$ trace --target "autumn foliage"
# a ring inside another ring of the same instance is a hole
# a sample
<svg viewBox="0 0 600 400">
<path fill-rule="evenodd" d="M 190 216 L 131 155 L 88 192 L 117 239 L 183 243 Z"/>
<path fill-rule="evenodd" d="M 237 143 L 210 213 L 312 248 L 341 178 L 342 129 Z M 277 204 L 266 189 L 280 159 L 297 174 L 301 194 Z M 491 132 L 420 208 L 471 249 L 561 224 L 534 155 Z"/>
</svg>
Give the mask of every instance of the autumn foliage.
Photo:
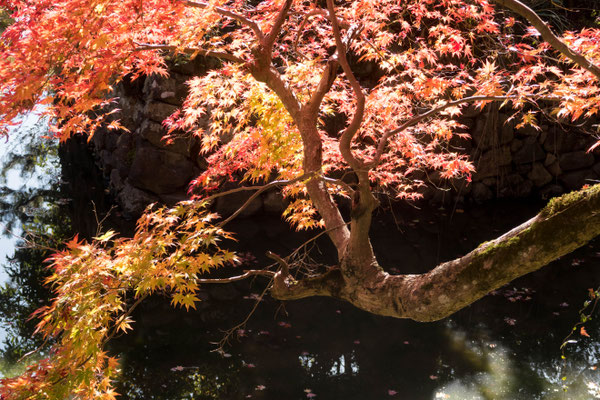
<svg viewBox="0 0 600 400">
<path fill-rule="evenodd" d="M 50 260 L 53 273 L 49 280 L 57 297 L 51 305 L 38 311 L 38 331 L 55 343 L 44 360 L 32 365 L 23 376 L 1 381 L 0 399 L 114 398 L 111 381 L 119 366 L 102 348 L 116 332 L 130 329 L 130 309 L 154 290 L 171 293 L 173 304 L 193 308 L 202 273 L 236 260 L 234 254 L 221 247 L 219 240 L 232 237 L 222 229 L 225 222 L 209 211 L 207 202 L 223 182 L 233 180 L 261 186 L 258 190 L 280 187 L 290 203 L 284 215 L 297 228 L 324 227 L 338 251 L 341 275 L 355 285 L 378 273 L 368 238 L 370 214 L 378 202 L 372 191 L 399 198 L 418 198 L 416 171 L 438 171 L 443 178 L 469 178 L 474 166 L 447 143 L 456 135 L 466 135 L 455 118 L 467 104 L 482 107 L 494 100 L 511 110 L 516 123 L 536 126 L 539 113 L 547 112 L 555 118 L 575 120 L 597 115 L 600 107 L 600 29 L 588 29 L 550 37 L 517 15 L 497 8 L 489 0 L 358 0 L 341 2 L 286 0 L 247 1 L 125 0 L 21 0 L 0 2 L 12 15 L 13 22 L 3 33 L 0 48 L 0 124 L 5 130 L 16 124 L 19 116 L 32 110 L 49 117 L 52 135 L 62 140 L 79 133 L 93 135 L 98 128 L 124 130 L 115 116 L 114 88 L 122 81 L 152 74 L 168 75 L 168 64 L 192 57 L 210 57 L 220 60 L 218 67 L 188 81 L 189 94 L 181 109 L 163 122 L 171 137 L 191 134 L 199 139 L 209 167 L 190 184 L 196 199 L 169 209 L 150 209 L 138 222 L 136 234 L 132 239 L 116 239 L 109 233 L 86 244 L 75 239 Z M 352 200 L 350 228 L 337 207 L 336 198 Z M 512 9 L 514 0 L 497 0 Z M 279 258 L 281 269 L 287 271 L 286 261 Z M 275 271 L 263 271 L 266 276 L 275 278 Z M 356 272 L 361 265 L 369 265 L 363 272 Z"/>
</svg>

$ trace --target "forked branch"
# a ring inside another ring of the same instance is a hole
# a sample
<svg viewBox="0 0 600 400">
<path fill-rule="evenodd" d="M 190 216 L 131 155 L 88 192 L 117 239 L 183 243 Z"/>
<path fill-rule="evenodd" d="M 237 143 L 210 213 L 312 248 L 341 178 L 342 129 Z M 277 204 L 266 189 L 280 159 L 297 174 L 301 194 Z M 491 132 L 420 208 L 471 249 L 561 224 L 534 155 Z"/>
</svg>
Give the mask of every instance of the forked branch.
<svg viewBox="0 0 600 400">
<path fill-rule="evenodd" d="M 345 161 L 356 171 L 362 170 L 364 167 L 361 161 L 354 157 L 351 150 L 351 143 L 354 137 L 360 128 L 363 120 L 365 103 L 365 96 L 361 86 L 353 73 L 346 57 L 347 45 L 342 39 L 339 23 L 336 14 L 333 0 L 327 0 L 327 6 L 335 40 L 337 50 L 338 60 L 355 94 L 357 103 L 355 112 L 350 123 L 342 133 L 339 146 L 342 155 Z"/>
<path fill-rule="evenodd" d="M 582 246 L 600 234 L 600 184 L 590 188 L 555 198 L 535 217 L 496 239 L 485 243 L 463 257 L 441 264 L 429 272 L 422 274 L 390 275 L 382 271 L 375 274 L 367 281 L 358 281 L 346 278 L 339 269 L 334 269 L 323 275 L 305 280 L 297 281 L 279 275 L 275 275 L 272 295 L 279 300 L 296 299 L 317 295 L 335 297 L 349 302 L 357 307 L 375 314 L 424 321 L 432 321 L 444 318 L 476 301 L 490 292 L 519 277 L 534 271 Z"/>
<path fill-rule="evenodd" d="M 274 44 L 281 31 L 283 25 L 293 2 L 293 0 L 286 0 L 279 12 L 276 18 L 270 31 L 265 38 L 263 46 L 270 55 Z"/>
<path fill-rule="evenodd" d="M 206 9 L 211 9 L 218 14 L 235 20 L 241 24 L 250 28 L 255 34 L 259 42 L 263 42 L 265 38 L 262 31 L 256 22 L 242 15 L 222 7 L 214 7 L 209 3 L 201 1 L 196 1 L 186 0 L 182 2 L 187 6 L 190 7 Z"/>
</svg>

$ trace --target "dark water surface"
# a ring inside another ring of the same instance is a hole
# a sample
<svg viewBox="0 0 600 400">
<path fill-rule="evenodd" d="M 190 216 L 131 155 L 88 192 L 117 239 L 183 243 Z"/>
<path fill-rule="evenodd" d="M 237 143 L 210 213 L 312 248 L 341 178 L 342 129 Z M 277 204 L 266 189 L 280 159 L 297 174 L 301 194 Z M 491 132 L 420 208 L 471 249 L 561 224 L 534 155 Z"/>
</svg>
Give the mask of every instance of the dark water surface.
<svg viewBox="0 0 600 400">
<path fill-rule="evenodd" d="M 600 398 L 600 340 L 600 325 L 595 317 L 584 325 L 589 338 L 576 331 L 561 358 L 561 344 L 579 318 L 579 310 L 588 296 L 588 289 L 600 286 L 600 239 L 530 275 L 509 284 L 448 319 L 434 323 L 422 323 L 375 316 L 329 298 L 315 298 L 282 304 L 265 296 L 245 325 L 235 330 L 226 346 L 215 352 L 226 331 L 242 322 L 253 308 L 265 285 L 261 280 L 205 287 L 197 311 L 187 312 L 169 307 L 169 298 L 156 296 L 143 303 L 134 315 L 134 331 L 111 342 L 109 350 L 122 356 L 122 374 L 117 385 L 123 399 L 474 399 L 581 399 Z M 405 208 L 377 215 L 372 237 L 381 264 L 392 273 L 418 273 L 467 252 L 486 240 L 492 239 L 534 215 L 542 205 L 523 201 L 498 203 L 466 209 L 420 210 Z M 93 174 L 93 165 L 63 154 L 61 196 L 66 205 L 52 210 L 50 222 L 37 216 L 38 228 L 66 236 L 77 230 L 89 236 L 96 230 L 91 198 L 101 214 L 110 207 L 103 195 L 102 180 Z M 41 305 L 40 292 L 15 278 L 24 276 L 41 254 L 29 254 L 5 265 L 13 271 L 4 279 L 21 290 L 1 292 L 0 305 L 5 311 L 0 322 L 17 326 L 2 343 L 1 374 L 15 373 L 10 364 L 18 350 L 24 352 L 37 344 L 28 338 L 32 328 L 19 325 L 28 309 Z M 240 232 L 237 249 L 247 255 L 248 264 L 263 265 L 266 249 L 285 255 L 307 236 L 297 239 L 276 216 L 265 216 L 237 221 L 229 230 Z M 327 261 L 332 251 L 324 242 L 313 250 L 313 255 Z M 131 224 L 114 213 L 111 224 L 124 233 Z M 222 274 L 240 273 L 233 269 Z"/>
<path fill-rule="evenodd" d="M 588 289 L 600 285 L 600 244 L 598 240 L 540 271 L 510 284 L 446 320 L 434 323 L 422 323 L 375 316 L 333 299 L 315 298 L 282 304 L 269 299 L 263 300 L 255 313 L 220 353 L 213 351 L 226 330 L 244 320 L 262 289 L 259 283 L 208 287 L 198 311 L 190 313 L 170 309 L 167 299 L 153 298 L 138 311 L 136 331 L 114 343 L 113 350 L 123 352 L 123 375 L 118 390 L 128 399 L 477 399 L 590 399 L 597 395 L 600 376 L 596 368 L 600 358 L 600 326 L 595 319 L 584 325 L 589 338 L 577 333 L 566 347 L 565 360 L 561 358 L 561 344 L 579 318 L 578 311 L 588 297 Z M 457 256 L 525 220 L 539 210 L 540 205 L 522 202 L 491 205 L 458 212 L 431 210 L 422 213 L 406 210 L 396 212 L 400 232 L 391 214 L 380 215 L 373 233 L 375 247 L 384 265 L 394 271 L 419 272 L 447 259 Z M 252 233 L 255 243 L 249 244 L 257 255 L 262 253 L 262 247 L 285 247 L 286 235 L 278 230 L 276 221 L 266 218 L 241 221 L 238 228 Z"/>
</svg>

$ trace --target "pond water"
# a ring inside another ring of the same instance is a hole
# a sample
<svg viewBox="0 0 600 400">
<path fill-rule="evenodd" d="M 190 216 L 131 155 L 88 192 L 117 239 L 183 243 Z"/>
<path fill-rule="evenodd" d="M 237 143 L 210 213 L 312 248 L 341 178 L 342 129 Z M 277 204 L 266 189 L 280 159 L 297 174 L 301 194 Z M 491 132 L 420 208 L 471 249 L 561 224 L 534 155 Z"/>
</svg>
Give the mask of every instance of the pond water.
<svg viewBox="0 0 600 400">
<path fill-rule="evenodd" d="M 109 350 L 121 356 L 122 373 L 116 386 L 123 399 L 580 399 L 600 398 L 600 325 L 595 318 L 585 324 L 585 337 L 578 328 L 564 349 L 564 360 L 560 346 L 579 318 L 579 310 L 588 297 L 588 289 L 600 286 L 600 243 L 599 239 L 543 269 L 509 284 L 448 319 L 434 323 L 422 323 L 375 316 L 332 299 L 316 298 L 282 304 L 265 296 L 245 325 L 233 330 L 228 344 L 218 350 L 218 341 L 248 316 L 263 291 L 264 282 L 257 281 L 207 287 L 197 310 L 189 313 L 169 307 L 169 299 L 155 295 L 136 310 L 134 331 L 111 342 Z M 481 242 L 493 238 L 532 216 L 541 204 L 524 202 L 500 203 L 466 209 L 424 210 L 401 208 L 377 216 L 372 241 L 382 263 L 391 272 L 423 272 L 440 262 L 464 254 Z M 46 199 L 26 225 L 55 235 L 58 241 L 79 230 L 88 235 L 96 230 L 91 198 L 102 216 L 110 206 L 102 187 L 102 179 L 86 156 L 74 158 L 72 153 L 63 153 L 62 171 L 56 175 Z M 31 270 L 43 260 L 42 254 L 32 252 L 5 263 L 5 287 L 18 285 L 21 291 L 3 291 L 0 297 L 0 321 L 6 325 L 1 347 L 4 363 L 0 363 L 0 374 L 14 374 L 13 361 L 39 343 L 29 338 L 31 325 L 21 324 L 25 314 L 42 304 L 47 293 L 38 287 L 44 269 Z M 264 216 L 238 221 L 230 230 L 242 232 L 238 250 L 253 254 L 246 258 L 260 264 L 267 248 L 283 255 L 298 242 L 277 217 Z M 113 213 L 111 224 L 124 233 L 132 224 Z M 12 239 L 1 244 L 4 254 L 10 254 L 15 243 Z M 319 245 L 325 259 L 330 250 L 325 243 Z M 57 185 L 59 176 L 65 184 Z"/>
</svg>

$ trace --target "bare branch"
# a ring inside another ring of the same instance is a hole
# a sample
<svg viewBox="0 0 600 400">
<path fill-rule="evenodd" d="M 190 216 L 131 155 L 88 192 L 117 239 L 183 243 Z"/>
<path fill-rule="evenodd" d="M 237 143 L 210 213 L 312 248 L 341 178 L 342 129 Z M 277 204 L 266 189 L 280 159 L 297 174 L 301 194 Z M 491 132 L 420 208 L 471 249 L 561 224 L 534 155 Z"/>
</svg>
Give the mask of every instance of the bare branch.
<svg viewBox="0 0 600 400">
<path fill-rule="evenodd" d="M 272 27 L 270 31 L 265 38 L 263 46 L 270 55 L 274 44 L 279 34 L 287 16 L 291 6 L 294 0 L 286 0 L 283 6 L 279 12 Z"/>
<path fill-rule="evenodd" d="M 222 7 L 213 7 L 207 2 L 186 0 L 182 2 L 187 6 L 198 8 L 207 9 L 212 8 L 216 13 L 221 15 L 235 20 L 248 27 L 256 34 L 258 41 L 262 43 L 265 39 L 262 31 L 256 22 L 244 16 L 231 11 L 226 9 Z"/>
<path fill-rule="evenodd" d="M 317 87 L 306 104 L 304 108 L 313 118 L 317 118 L 319 108 L 322 102 L 324 97 L 331 88 L 337 76 L 338 64 L 337 60 L 333 59 L 330 59 L 322 73 L 321 78 Z"/>
<path fill-rule="evenodd" d="M 600 81 L 600 68 L 584 56 L 571 48 L 553 33 L 547 24 L 529 7 L 517 0 L 492 0 L 500 5 L 505 7 L 528 20 L 540 33 L 543 39 L 566 57 L 582 68 L 591 73 Z"/>
<path fill-rule="evenodd" d="M 238 216 L 244 209 L 250 205 L 252 201 L 258 197 L 263 192 L 275 186 L 286 186 L 306 179 L 310 179 L 313 175 L 313 174 L 308 173 L 289 180 L 277 180 L 261 186 L 247 187 L 236 188 L 226 192 L 216 194 L 205 199 L 202 200 L 206 201 L 210 201 L 218 197 L 223 197 L 223 196 L 245 190 L 256 190 L 256 192 L 249 197 L 243 205 L 239 208 L 230 216 L 217 226 L 222 227 Z"/>
<path fill-rule="evenodd" d="M 280 270 L 282 274 L 286 276 L 289 275 L 289 266 L 287 262 L 282 258 L 278 255 L 270 251 L 269 250 L 266 254 L 267 257 L 272 259 L 277 262 L 280 266 Z"/>
<path fill-rule="evenodd" d="M 503 101 L 517 98 L 517 96 L 472 96 L 448 102 L 416 116 L 406 122 L 396 129 L 386 132 L 379 140 L 376 153 L 372 161 L 367 164 L 367 168 L 372 168 L 378 165 L 387 145 L 389 138 L 420 122 L 421 121 L 446 109 L 460 104 L 481 101 Z"/>
<path fill-rule="evenodd" d="M 354 193 L 354 189 L 347 183 L 339 179 L 335 179 L 326 177 L 321 178 L 327 183 L 333 185 L 341 186 L 348 194 L 350 197 Z"/>
<path fill-rule="evenodd" d="M 159 44 L 139 44 L 135 43 L 139 46 L 133 51 L 159 50 L 172 51 L 170 52 L 179 51 L 188 54 L 196 54 L 204 56 L 217 58 L 230 61 L 242 64 L 246 62 L 240 58 L 233 55 L 229 53 L 206 50 L 198 48 L 180 48 L 176 46 Z"/>
<path fill-rule="evenodd" d="M 263 276 L 271 278 L 275 277 L 275 272 L 266 270 L 248 270 L 243 272 L 244 274 L 227 278 L 200 279 L 196 279 L 194 283 L 203 284 L 225 284 L 230 283 L 241 280 L 246 279 L 253 276 Z"/>
<path fill-rule="evenodd" d="M 341 135 L 339 147 L 343 157 L 348 164 L 356 171 L 364 169 L 363 163 L 354 157 L 351 150 L 351 144 L 352 140 L 359 129 L 362 123 L 364 113 L 365 97 L 359 82 L 354 75 L 347 60 L 346 53 L 346 45 L 342 40 L 339 23 L 335 13 L 335 8 L 333 0 L 327 0 L 327 5 L 332 26 L 337 49 L 338 60 L 346 76 L 349 81 L 357 99 L 357 106 L 351 122 Z"/>
</svg>

